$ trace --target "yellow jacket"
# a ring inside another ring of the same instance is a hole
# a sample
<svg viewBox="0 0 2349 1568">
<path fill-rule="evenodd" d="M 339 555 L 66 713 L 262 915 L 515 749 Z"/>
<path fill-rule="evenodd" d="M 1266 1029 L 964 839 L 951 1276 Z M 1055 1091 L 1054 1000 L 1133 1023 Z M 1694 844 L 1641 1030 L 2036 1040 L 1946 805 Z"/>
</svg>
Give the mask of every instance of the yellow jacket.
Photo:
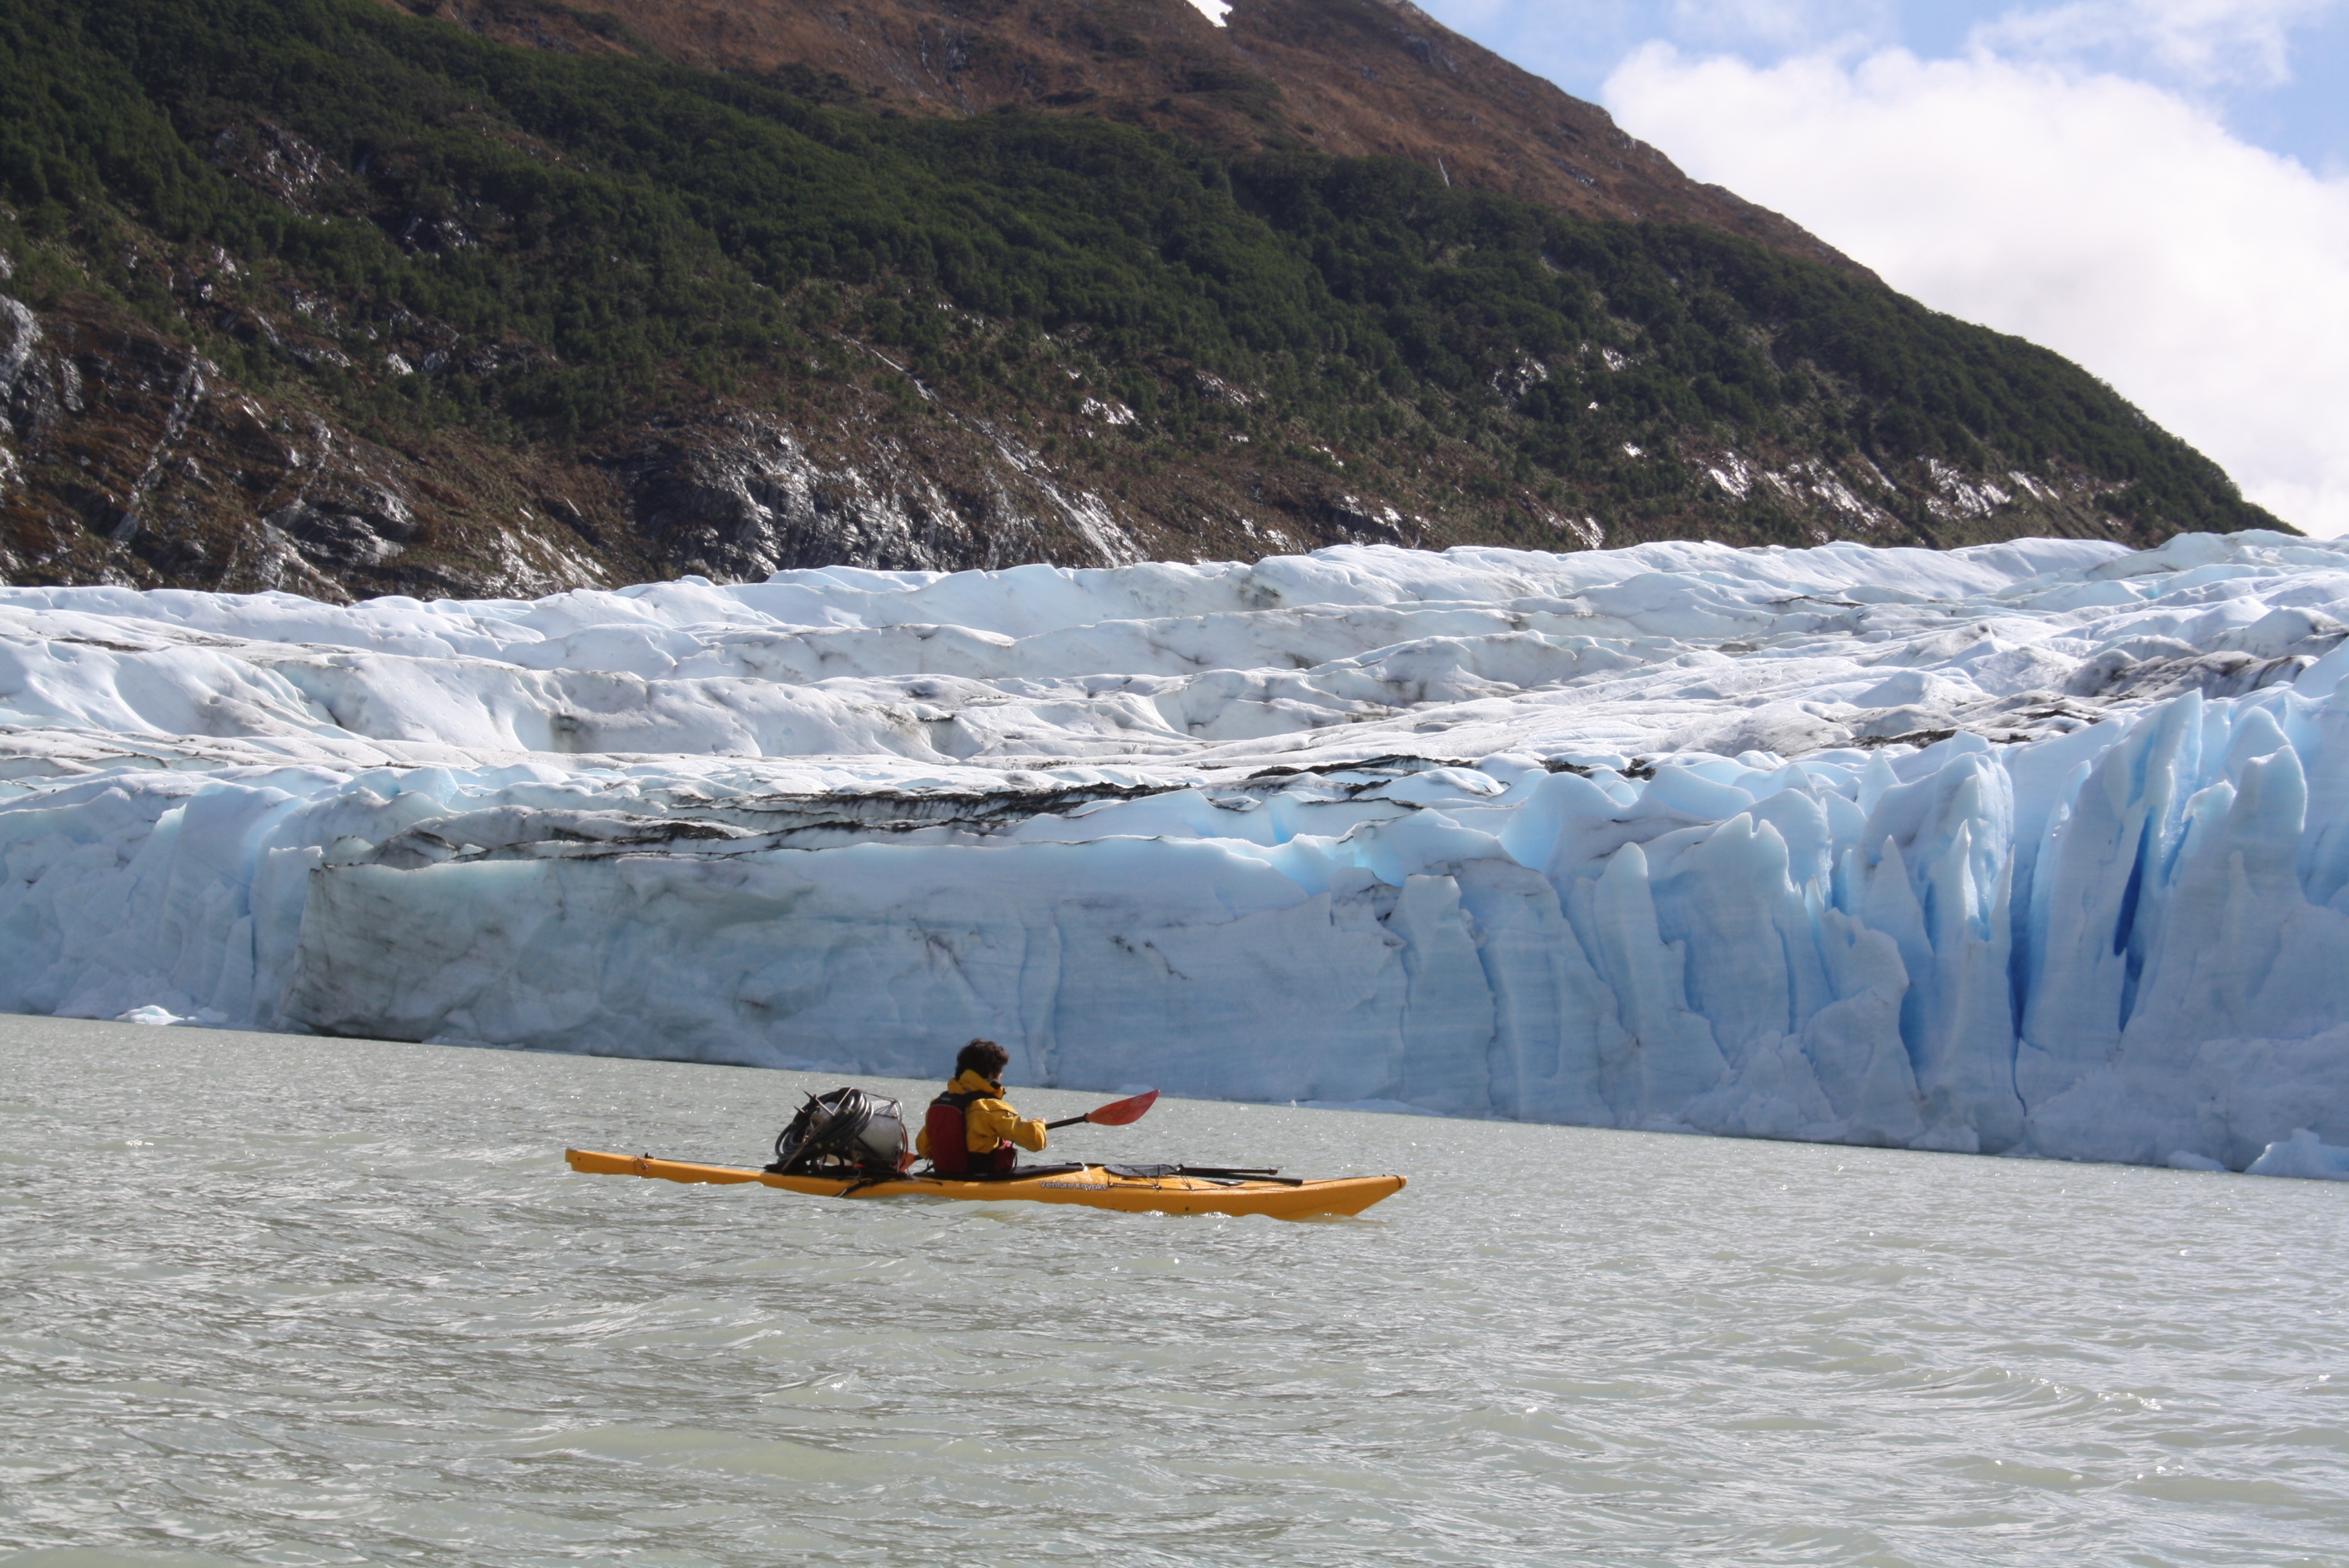
<svg viewBox="0 0 2349 1568">
<path fill-rule="evenodd" d="M 965 1109 L 966 1142 L 969 1152 L 993 1151 L 1003 1139 L 1034 1153 L 1043 1151 L 1047 1145 L 1046 1125 L 1040 1119 L 1025 1119 L 1001 1099 L 1002 1086 L 968 1069 L 947 1086 L 947 1094 L 980 1093 L 988 1097 L 971 1102 Z M 923 1158 L 930 1157 L 928 1132 L 925 1127 L 916 1137 L 916 1153 Z"/>
</svg>

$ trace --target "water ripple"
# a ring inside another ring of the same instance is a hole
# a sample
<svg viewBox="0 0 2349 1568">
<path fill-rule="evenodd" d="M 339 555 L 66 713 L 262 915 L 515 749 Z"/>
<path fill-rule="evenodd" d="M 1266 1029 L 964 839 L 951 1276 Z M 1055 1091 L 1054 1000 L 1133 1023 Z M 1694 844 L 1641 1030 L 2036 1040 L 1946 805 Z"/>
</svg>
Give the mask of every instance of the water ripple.
<svg viewBox="0 0 2349 1568">
<path fill-rule="evenodd" d="M 809 1079 L 708 1068 L 0 1018 L 0 1560 L 59 1563 L 868 1564 L 976 1561 L 1134 1564 L 1589 1564 L 2334 1563 L 2349 1559 L 2349 1367 L 2331 1260 L 2349 1237 L 2349 1190 L 2221 1176 L 1172 1102 L 1134 1130 L 1067 1134 L 1070 1150 L 1412 1174 L 1405 1193 L 1349 1224 L 1125 1215 L 1018 1204 L 854 1203 L 570 1175 L 555 1156 L 566 1142 L 750 1161 Z M 1084 1098 L 1029 1092 L 1022 1102 L 1062 1115 Z"/>
</svg>

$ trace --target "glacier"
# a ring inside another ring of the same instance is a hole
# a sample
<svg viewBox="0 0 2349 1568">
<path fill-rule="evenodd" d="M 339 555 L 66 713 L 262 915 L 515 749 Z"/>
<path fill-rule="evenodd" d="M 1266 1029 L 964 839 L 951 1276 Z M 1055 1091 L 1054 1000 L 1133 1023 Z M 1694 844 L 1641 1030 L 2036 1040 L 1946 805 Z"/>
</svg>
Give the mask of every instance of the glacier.
<svg viewBox="0 0 2349 1568">
<path fill-rule="evenodd" d="M 0 1010 L 925 1077 L 973 1035 L 1006 1045 L 1014 1083 L 1392 1107 L 1464 1116 L 2337 1177 L 2349 1168 L 2349 545 L 2254 532 L 2182 536 L 2145 553 L 2088 540 L 2034 540 L 1950 552 L 1665 543 L 1578 553 L 1350 546 L 1264 561 L 934 574 L 827 568 L 727 587 L 698 579 L 528 601 L 311 600 L 111 588 L 0 587 Z"/>
</svg>

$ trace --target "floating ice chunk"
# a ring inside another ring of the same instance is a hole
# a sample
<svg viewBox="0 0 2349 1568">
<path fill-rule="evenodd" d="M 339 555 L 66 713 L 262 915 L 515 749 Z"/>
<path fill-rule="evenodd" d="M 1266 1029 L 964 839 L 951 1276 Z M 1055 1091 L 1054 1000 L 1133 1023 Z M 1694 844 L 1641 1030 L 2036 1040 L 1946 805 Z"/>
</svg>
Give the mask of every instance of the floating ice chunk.
<svg viewBox="0 0 2349 1568">
<path fill-rule="evenodd" d="M 149 1005 L 135 1008 L 119 1015 L 113 1021 L 152 1026 L 172 1026 L 190 1021 L 160 1006 Z"/>
<path fill-rule="evenodd" d="M 2271 1143 L 2246 1169 L 2247 1174 L 2314 1179 L 2349 1181 L 2349 1149 L 2327 1145 L 2308 1129 L 2295 1129 L 2287 1139 Z"/>
</svg>

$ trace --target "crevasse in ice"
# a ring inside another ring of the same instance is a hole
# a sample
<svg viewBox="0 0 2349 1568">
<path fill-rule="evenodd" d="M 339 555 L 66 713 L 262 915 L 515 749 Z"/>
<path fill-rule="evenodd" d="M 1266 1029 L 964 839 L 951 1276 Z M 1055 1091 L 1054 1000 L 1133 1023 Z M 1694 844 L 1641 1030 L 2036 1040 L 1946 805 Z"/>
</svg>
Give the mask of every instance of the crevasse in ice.
<svg viewBox="0 0 2349 1568">
<path fill-rule="evenodd" d="M 731 588 L 693 581 L 524 602 L 314 601 L 103 589 L 0 589 L 0 1009 L 218 1024 L 921 1076 L 974 1034 L 1004 1042 L 1018 1081 L 1263 1099 L 1392 1102 L 1463 1115 L 2326 1175 L 2349 1172 L 2348 550 L 2271 534 L 2183 537 L 2152 553 L 2064 540 L 1937 552 L 1664 544 L 1584 554 L 1347 548 L 1257 562 L 930 575 L 825 569 Z"/>
</svg>

